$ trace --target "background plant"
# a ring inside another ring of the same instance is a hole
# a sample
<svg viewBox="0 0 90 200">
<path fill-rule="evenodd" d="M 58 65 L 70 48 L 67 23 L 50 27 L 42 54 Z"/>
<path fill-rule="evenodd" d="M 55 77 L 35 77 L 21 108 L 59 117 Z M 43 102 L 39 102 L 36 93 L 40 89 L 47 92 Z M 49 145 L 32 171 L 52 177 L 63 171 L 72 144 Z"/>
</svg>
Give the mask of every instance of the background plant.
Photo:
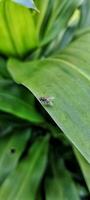
<svg viewBox="0 0 90 200">
<path fill-rule="evenodd" d="M 4 200 L 37 200 L 42 199 L 51 200 L 55 199 L 59 200 L 70 199 L 74 200 L 85 199 L 89 199 L 90 183 L 90 102 L 89 98 L 90 90 L 90 55 L 90 28 L 89 13 L 90 5 L 89 0 L 55 0 L 47 0 L 44 2 L 41 0 L 31 1 L 2 0 L 0 3 L 0 85 L 0 125 L 1 133 L 0 144 L 0 198 Z M 54 97 L 53 106 L 46 106 L 40 102 L 40 97 Z"/>
</svg>

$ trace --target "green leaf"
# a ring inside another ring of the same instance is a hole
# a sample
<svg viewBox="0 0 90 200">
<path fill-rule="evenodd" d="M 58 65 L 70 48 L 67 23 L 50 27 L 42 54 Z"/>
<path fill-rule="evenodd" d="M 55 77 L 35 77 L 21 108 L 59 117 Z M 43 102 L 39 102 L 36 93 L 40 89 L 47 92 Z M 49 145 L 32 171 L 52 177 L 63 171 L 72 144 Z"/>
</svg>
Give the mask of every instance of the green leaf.
<svg viewBox="0 0 90 200">
<path fill-rule="evenodd" d="M 33 96 L 27 91 L 22 90 L 22 88 L 19 88 L 15 85 L 14 85 L 12 81 L 3 79 L 1 77 L 0 82 L 0 110 L 14 115 L 22 119 L 24 119 L 30 121 L 32 123 L 42 123 L 44 121 L 41 115 L 39 114 L 35 108 L 35 100 Z"/>
<path fill-rule="evenodd" d="M 43 29 L 44 28 L 43 23 L 43 22 L 45 19 L 45 18 L 47 15 L 48 10 L 49 0 L 45 0 L 44 4 L 42 0 L 39 1 L 37 0 L 35 2 L 37 6 L 40 10 L 40 16 L 39 14 L 37 19 L 37 15 L 35 18 L 37 26 L 36 32 L 37 31 L 39 37 L 40 37 L 40 33 L 41 29 Z"/>
<path fill-rule="evenodd" d="M 77 159 L 80 165 L 80 167 L 83 173 L 87 186 L 90 192 L 90 165 L 80 153 L 78 150 L 74 148 L 74 151 Z"/>
<path fill-rule="evenodd" d="M 54 0 L 56 1 L 50 0 L 46 0 L 45 3 L 45 9 L 42 7 L 44 7 L 44 3 L 42 6 L 41 0 L 39 4 L 41 7 L 41 11 L 42 9 L 44 10 L 43 15 L 43 18 L 41 18 L 43 20 L 43 24 L 42 22 L 38 17 L 37 22 L 37 31 L 39 28 L 40 33 L 40 37 L 42 37 L 41 44 L 44 44 L 49 42 L 55 39 L 56 37 L 56 40 L 62 38 L 63 34 L 67 27 L 67 25 L 71 17 L 74 12 L 79 6 L 79 5 L 83 3 L 83 1 L 81 0 L 69 0 L 71 1 L 63 0 Z M 44 14 L 45 11 L 46 14 Z M 41 31 L 40 29 L 41 26 Z M 42 17 L 42 15 L 40 16 Z M 42 27 L 41 25 L 42 23 Z"/>
<path fill-rule="evenodd" d="M 0 56 L 0 80 L 2 76 L 4 78 L 9 78 L 9 74 L 7 69 L 6 66 L 6 61 L 7 60 L 3 59 L 4 58 Z"/>
<path fill-rule="evenodd" d="M 36 200 L 42 200 L 41 194 L 39 194 Z"/>
<path fill-rule="evenodd" d="M 54 176 L 48 177 L 47 176 L 45 184 L 46 188 L 46 200 L 67 200 L 65 199 L 69 200 L 71 199 L 74 200 L 79 200 L 79 196 L 77 190 L 73 181 L 69 173 L 62 164 L 61 162 L 60 162 L 57 167 L 56 161 L 54 164 L 53 175 Z"/>
<path fill-rule="evenodd" d="M 36 112 L 32 104 L 31 105 L 26 103 L 22 100 L 16 97 L 11 94 L 10 96 L 10 94 L 0 93 L 0 110 L 6 112 L 13 114 L 16 116 L 29 121 L 33 123 L 41 123 L 43 122 L 43 118 Z"/>
<path fill-rule="evenodd" d="M 90 11 L 89 13 L 90 9 L 90 1 L 89 0 L 85 0 L 82 5 L 81 8 L 81 17 L 79 27 L 80 25 L 80 30 L 82 28 L 86 29 L 85 28 L 90 26 L 90 19 L 89 21 L 90 17 Z"/>
<path fill-rule="evenodd" d="M 0 2 L 0 53 L 4 54 L 7 56 L 15 56 L 22 57 L 28 52 L 32 49 L 36 47 L 38 43 L 38 39 L 36 35 L 35 28 L 35 26 L 33 16 L 29 9 L 25 7 L 18 4 L 14 3 L 10 0 L 4 0 Z"/>
<path fill-rule="evenodd" d="M 30 136 L 30 131 L 31 130 L 27 131 L 15 134 L 17 133 L 15 132 L 12 136 L 8 137 L 0 138 L 0 184 L 8 175 L 8 174 L 12 172 L 13 170 L 17 165 L 19 159 L 21 155 L 24 150 L 24 148 Z"/>
<path fill-rule="evenodd" d="M 60 128 L 75 146 L 87 160 L 90 164 L 90 98 L 90 44 L 89 46 L 90 40 L 90 30 L 76 40 L 63 52 L 54 57 L 44 59 L 35 61 L 23 63 L 18 61 L 14 59 L 9 60 L 8 67 L 9 71 L 16 82 L 22 84 L 30 90 L 36 97 L 40 102 L 39 98 L 44 96 L 45 97 L 54 97 L 53 106 L 43 106 L 53 119 Z"/>
<path fill-rule="evenodd" d="M 32 199 L 31 200 L 35 199 L 37 190 L 39 186 L 40 182 L 46 166 L 47 161 L 48 145 L 48 138 L 46 135 L 46 137 L 42 139 L 38 139 L 32 146 L 30 150 L 30 152 L 26 159 L 21 161 L 21 162 L 16 169 L 6 180 L 3 184 L 0 191 L 0 198 L 5 200 L 9 199 L 10 200 L 28 200 Z"/>
</svg>

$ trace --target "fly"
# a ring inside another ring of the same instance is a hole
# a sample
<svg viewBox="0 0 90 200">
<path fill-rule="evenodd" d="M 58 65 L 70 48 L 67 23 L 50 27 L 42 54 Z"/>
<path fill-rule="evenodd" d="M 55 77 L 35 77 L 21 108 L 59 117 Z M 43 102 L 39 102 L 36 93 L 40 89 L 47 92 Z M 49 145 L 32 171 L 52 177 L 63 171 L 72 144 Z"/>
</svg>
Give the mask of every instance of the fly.
<svg viewBox="0 0 90 200">
<path fill-rule="evenodd" d="M 39 99 L 42 105 L 49 106 L 53 106 L 53 103 L 54 97 L 40 97 Z"/>
</svg>

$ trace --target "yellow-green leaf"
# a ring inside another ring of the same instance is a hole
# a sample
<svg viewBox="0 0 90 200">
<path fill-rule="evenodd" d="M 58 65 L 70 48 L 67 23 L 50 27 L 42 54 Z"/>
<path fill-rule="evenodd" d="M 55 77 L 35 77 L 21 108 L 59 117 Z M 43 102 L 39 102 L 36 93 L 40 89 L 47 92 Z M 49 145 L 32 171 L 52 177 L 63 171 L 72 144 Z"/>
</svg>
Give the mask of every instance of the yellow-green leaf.
<svg viewBox="0 0 90 200">
<path fill-rule="evenodd" d="M 28 8 L 25 8 L 25 7 L 12 2 L 13 1 L 8 0 L 4 0 L 0 2 L 0 53 L 2 53 L 8 56 L 12 55 L 21 57 L 27 53 L 31 48 L 35 48 L 37 46 L 38 40 L 36 35 L 35 28 L 34 20 L 32 14 Z"/>
</svg>

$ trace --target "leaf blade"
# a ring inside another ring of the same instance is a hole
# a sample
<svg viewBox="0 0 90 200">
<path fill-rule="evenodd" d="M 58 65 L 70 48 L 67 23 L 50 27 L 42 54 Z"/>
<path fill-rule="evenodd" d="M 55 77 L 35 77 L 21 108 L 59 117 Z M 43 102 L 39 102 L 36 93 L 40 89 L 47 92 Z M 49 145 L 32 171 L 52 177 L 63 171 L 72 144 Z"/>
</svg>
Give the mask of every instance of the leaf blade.
<svg viewBox="0 0 90 200">
<path fill-rule="evenodd" d="M 80 153 L 77 149 L 74 148 L 74 151 L 77 159 L 79 163 L 84 176 L 87 186 L 90 192 L 90 165 Z"/>
<path fill-rule="evenodd" d="M 37 190 L 42 177 L 42 175 L 45 169 L 47 160 L 48 144 L 48 138 L 47 135 L 44 139 L 40 139 L 32 145 L 32 148 L 31 148 L 29 157 L 25 160 L 27 161 L 24 160 L 20 163 L 17 169 L 13 172 L 11 176 L 8 177 L 2 186 L 0 192 L 0 197 L 5 199 L 4 200 L 10 199 L 9 200 L 13 199 L 22 200 L 28 199 L 26 200 L 33 199 L 31 200 L 35 199 L 36 193 Z M 16 184 L 14 188 L 13 185 L 15 182 L 16 179 L 17 185 Z"/>
<path fill-rule="evenodd" d="M 4 182 L 4 178 L 5 180 L 6 178 L 13 170 L 17 165 L 18 161 L 20 157 L 20 156 L 24 150 L 24 148 L 30 136 L 30 131 L 26 131 L 24 134 L 23 132 L 18 134 L 14 133 L 13 135 L 9 137 L 3 138 L 0 139 L 0 185 L 3 180 Z M 19 144 L 18 142 L 19 140 Z"/>
<path fill-rule="evenodd" d="M 68 47 L 62 54 L 54 56 L 50 58 L 25 63 L 25 64 L 19 62 L 15 60 L 11 60 L 8 65 L 8 68 L 11 74 L 16 81 L 21 83 L 30 90 L 36 97 L 39 101 L 40 96 L 50 96 L 56 98 L 52 107 L 43 106 L 58 126 L 62 129 L 65 134 L 87 160 L 90 164 L 90 142 L 89 144 L 90 136 L 89 132 L 90 128 L 90 100 L 89 102 L 90 92 L 90 68 L 89 70 L 90 60 L 89 58 L 90 50 L 89 44 L 90 40 L 90 31 L 89 31 L 79 38 Z M 22 77 L 21 74 L 21 69 L 22 71 Z M 73 59 L 71 58 L 73 54 Z M 88 52 L 87 50 L 88 47 Z M 79 52 L 79 57 L 78 55 Z"/>
<path fill-rule="evenodd" d="M 76 187 L 72 179 L 70 174 L 66 169 L 63 163 L 59 162 L 58 163 L 54 161 L 53 165 L 52 163 L 54 169 L 53 170 L 53 176 L 49 177 L 47 177 L 45 182 L 46 196 L 46 200 L 54 200 L 54 199 L 58 200 L 62 199 L 63 200 L 67 199 L 68 200 L 70 199 L 75 200 L 79 200 L 79 195 Z M 69 184 L 69 190 L 68 187 L 68 182 Z"/>
</svg>

